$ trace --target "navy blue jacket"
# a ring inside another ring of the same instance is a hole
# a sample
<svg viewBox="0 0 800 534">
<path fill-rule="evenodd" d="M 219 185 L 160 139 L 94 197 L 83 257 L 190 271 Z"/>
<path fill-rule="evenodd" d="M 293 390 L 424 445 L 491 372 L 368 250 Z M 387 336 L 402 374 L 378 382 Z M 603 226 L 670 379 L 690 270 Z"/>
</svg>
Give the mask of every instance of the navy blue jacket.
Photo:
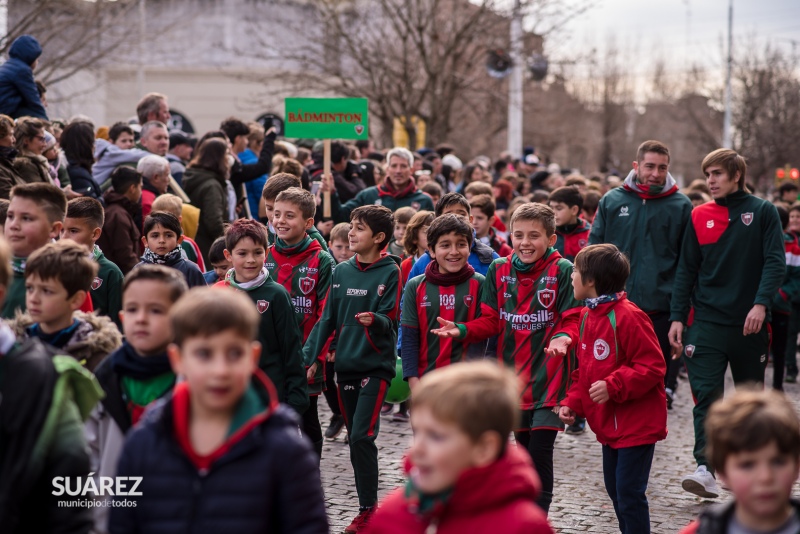
<svg viewBox="0 0 800 534">
<path fill-rule="evenodd" d="M 161 400 L 147 410 L 139 424 L 129 433 L 118 465 L 117 476 L 139 476 L 143 479 L 137 490 L 142 496 L 114 496 L 117 501 L 136 501 L 136 507 L 113 507 L 110 512 L 109 529 L 110 534 L 136 533 L 161 534 L 184 532 L 196 534 L 259 533 L 323 534 L 329 532 L 317 460 L 309 442 L 300 435 L 297 416 L 291 408 L 278 404 L 273 393 L 268 409 L 246 423 L 248 430 L 235 432 L 224 447 L 224 451 L 206 468 L 198 467 L 199 460 L 191 458 L 179 441 L 189 423 L 178 421 L 183 411 L 174 407 L 185 404 L 188 413 L 188 389 L 184 383 L 177 386 L 172 396 Z M 268 384 L 274 393 L 274 388 L 263 373 L 254 383 Z"/>
<path fill-rule="evenodd" d="M 36 39 L 29 35 L 23 35 L 16 39 L 12 44 L 9 50 L 9 60 L 0 66 L 0 114 L 5 114 L 15 119 L 22 116 L 31 116 L 47 120 L 48 118 L 37 90 L 31 65 L 42 54 L 42 48 Z"/>
</svg>

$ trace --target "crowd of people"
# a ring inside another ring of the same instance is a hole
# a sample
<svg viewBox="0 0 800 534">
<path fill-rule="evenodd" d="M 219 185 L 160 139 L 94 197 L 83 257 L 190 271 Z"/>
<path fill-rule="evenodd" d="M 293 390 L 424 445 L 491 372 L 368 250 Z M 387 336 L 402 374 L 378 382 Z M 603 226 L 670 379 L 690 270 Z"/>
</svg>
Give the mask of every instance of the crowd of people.
<svg viewBox="0 0 800 534">
<path fill-rule="evenodd" d="M 601 445 L 605 486 L 623 534 L 651 532 L 646 488 L 657 443 L 667 436 L 667 418 L 684 372 L 694 401 L 695 469 L 681 480 L 683 490 L 704 498 L 720 497 L 717 476 L 732 490 L 734 502 L 707 510 L 685 532 L 800 532 L 800 504 L 789 499 L 800 468 L 800 423 L 791 403 L 775 391 L 742 391 L 722 401 L 727 367 L 736 385 L 763 385 L 769 360 L 774 366 L 772 390 L 797 380 L 796 352 L 800 317 L 800 208 L 794 183 L 782 186 L 774 203 L 752 194 L 744 157 L 729 149 L 714 150 L 699 164 L 704 177 L 682 191 L 669 171 L 670 150 L 658 140 L 640 144 L 628 176 L 582 174 L 543 161 L 537 151 L 461 160 L 453 147 L 377 149 L 370 141 L 331 142 L 331 174 L 323 174 L 323 142 L 278 140 L 275 131 L 231 117 L 198 139 L 168 128 L 168 96 L 150 92 L 137 105 L 138 124 L 97 125 L 85 116 L 50 121 L 29 85 L 4 86 L 9 69 L 26 82 L 42 49 L 26 35 L 11 46 L 13 65 L 0 67 L 0 94 L 19 94 L 0 103 L 0 167 L 0 302 L 0 529 L 4 532 L 329 532 L 319 467 L 325 441 L 346 432 L 358 500 L 348 532 L 553 532 L 546 518 L 558 486 L 553 459 L 558 432 L 582 433 L 588 423 Z M 405 462 L 408 483 L 378 503 L 380 416 L 411 424 L 415 436 Z M 405 381 L 411 393 L 394 414 L 386 394 Z M 318 408 L 323 395 L 333 415 L 323 431 Z"/>
</svg>

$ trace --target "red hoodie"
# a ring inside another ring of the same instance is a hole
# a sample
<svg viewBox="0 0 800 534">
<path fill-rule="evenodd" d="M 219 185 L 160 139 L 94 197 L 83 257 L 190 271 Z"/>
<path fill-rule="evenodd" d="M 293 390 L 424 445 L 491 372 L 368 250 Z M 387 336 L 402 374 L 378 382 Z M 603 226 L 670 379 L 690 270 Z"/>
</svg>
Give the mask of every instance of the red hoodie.
<svg viewBox="0 0 800 534">
<path fill-rule="evenodd" d="M 622 293 L 619 300 L 602 304 L 593 309 L 584 308 L 581 314 L 580 338 L 576 347 L 578 367 L 572 374 L 572 385 L 563 404 L 586 418 L 600 443 L 615 448 L 630 447 L 655 443 L 667 437 L 667 412 L 664 380 L 666 365 L 650 318 Z M 594 403 L 589 396 L 590 385 L 599 380 L 606 380 L 610 400 L 603 404 Z"/>
<path fill-rule="evenodd" d="M 437 515 L 423 517 L 412 511 L 410 502 L 405 498 L 405 488 L 398 488 L 386 497 L 368 524 L 365 532 L 369 534 L 421 534 L 429 532 L 428 527 L 435 523 L 436 534 L 464 534 L 493 532 L 507 534 L 554 534 L 544 513 L 534 502 L 540 490 L 540 483 L 528 454 L 514 445 L 509 443 L 506 454 L 489 466 L 467 470 L 461 474 L 448 501 Z M 410 471 L 410 461 L 406 459 L 406 472 Z"/>
</svg>

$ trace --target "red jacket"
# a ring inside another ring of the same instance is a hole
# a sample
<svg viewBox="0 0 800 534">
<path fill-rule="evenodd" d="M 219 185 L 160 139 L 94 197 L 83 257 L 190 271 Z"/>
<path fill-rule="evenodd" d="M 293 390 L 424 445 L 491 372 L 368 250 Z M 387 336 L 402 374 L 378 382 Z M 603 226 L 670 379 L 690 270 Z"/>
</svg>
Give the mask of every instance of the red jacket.
<svg viewBox="0 0 800 534">
<path fill-rule="evenodd" d="M 622 293 L 619 300 L 602 304 L 593 310 L 586 308 L 581 312 L 580 335 L 576 350 L 578 367 L 572 374 L 572 385 L 563 404 L 585 417 L 600 443 L 615 448 L 630 447 L 654 443 L 667 437 L 667 411 L 664 384 L 666 365 L 650 318 Z M 598 405 L 589 398 L 590 385 L 599 380 L 606 380 L 610 401 Z"/>
<path fill-rule="evenodd" d="M 534 502 L 540 490 L 540 483 L 528 454 L 517 446 L 509 444 L 505 455 L 489 466 L 468 470 L 461 474 L 447 503 L 436 515 L 423 517 L 412 511 L 412 504 L 405 496 L 405 488 L 398 488 L 386 497 L 368 524 L 365 532 L 369 534 L 425 534 L 431 522 L 438 522 L 435 532 L 439 534 L 473 534 L 494 532 L 506 534 L 553 534 L 552 530 L 543 511 Z M 406 471 L 410 471 L 410 462 L 406 459 Z"/>
</svg>

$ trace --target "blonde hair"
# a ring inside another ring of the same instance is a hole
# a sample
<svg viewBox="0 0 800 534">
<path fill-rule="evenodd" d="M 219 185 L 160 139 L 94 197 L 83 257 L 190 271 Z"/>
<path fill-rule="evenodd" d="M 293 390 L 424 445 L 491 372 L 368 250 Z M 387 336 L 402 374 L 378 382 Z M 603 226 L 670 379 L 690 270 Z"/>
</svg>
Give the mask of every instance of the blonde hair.
<svg viewBox="0 0 800 534">
<path fill-rule="evenodd" d="M 176 217 L 180 218 L 182 214 L 183 202 L 181 198 L 175 195 L 169 194 L 164 194 L 159 196 L 154 200 L 151 208 L 153 212 L 159 211 L 162 212 L 166 212 L 176 216 Z"/>
</svg>

